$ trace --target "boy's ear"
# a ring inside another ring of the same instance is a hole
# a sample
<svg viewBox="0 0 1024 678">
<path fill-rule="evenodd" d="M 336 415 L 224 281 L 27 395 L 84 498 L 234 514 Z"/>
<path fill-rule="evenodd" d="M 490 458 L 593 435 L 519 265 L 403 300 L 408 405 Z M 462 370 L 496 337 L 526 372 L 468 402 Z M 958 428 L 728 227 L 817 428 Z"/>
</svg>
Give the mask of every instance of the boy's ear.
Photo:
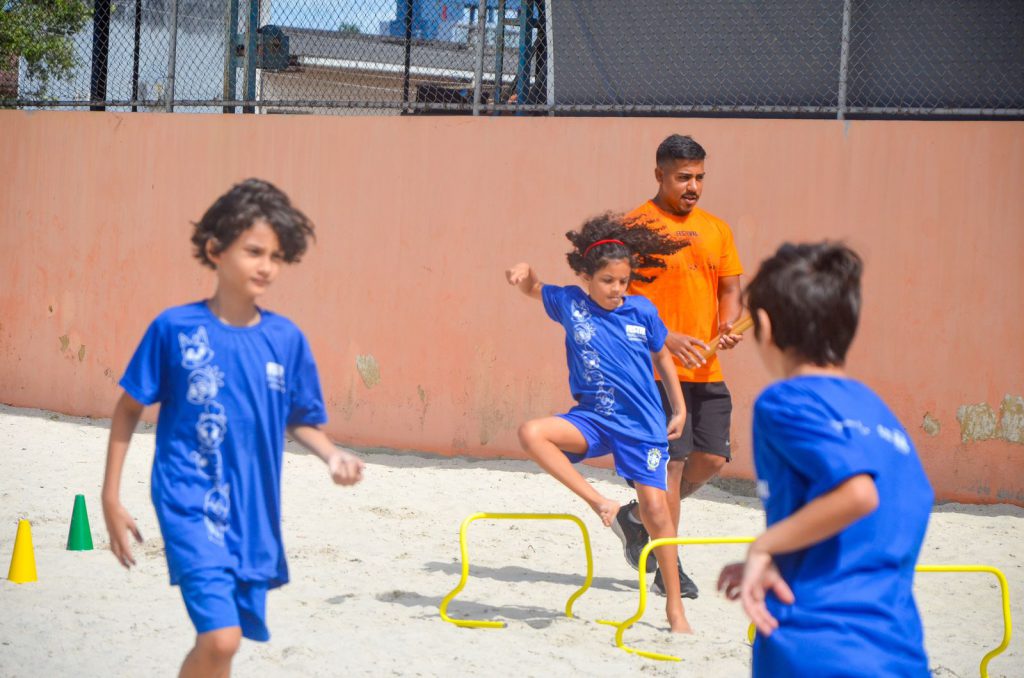
<svg viewBox="0 0 1024 678">
<path fill-rule="evenodd" d="M 772 328 L 770 318 L 763 308 L 759 308 L 756 312 L 758 321 L 759 340 L 767 344 L 773 344 Z"/>
<path fill-rule="evenodd" d="M 661 184 L 663 180 L 663 176 L 664 176 L 662 168 L 658 165 L 656 165 L 655 170 L 655 178 L 657 183 Z"/>
<path fill-rule="evenodd" d="M 206 241 L 204 248 L 207 258 L 216 266 L 219 262 L 219 254 L 217 250 L 219 246 L 219 242 L 216 238 L 211 238 Z"/>
</svg>

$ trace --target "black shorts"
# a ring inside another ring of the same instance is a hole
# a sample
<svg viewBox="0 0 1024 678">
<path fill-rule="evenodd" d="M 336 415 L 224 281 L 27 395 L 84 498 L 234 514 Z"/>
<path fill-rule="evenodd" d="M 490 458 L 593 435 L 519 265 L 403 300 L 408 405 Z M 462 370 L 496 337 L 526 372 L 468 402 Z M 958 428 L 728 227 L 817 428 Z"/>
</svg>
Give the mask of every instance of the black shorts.
<svg viewBox="0 0 1024 678">
<path fill-rule="evenodd" d="M 679 439 L 669 441 L 669 458 L 674 461 L 683 460 L 693 451 L 699 451 L 723 457 L 731 462 L 730 431 L 732 406 L 731 393 L 724 382 L 699 383 L 680 382 L 687 411 L 687 415 L 683 433 Z M 671 406 L 665 388 L 659 380 L 657 383 L 667 421 L 671 412 Z"/>
</svg>

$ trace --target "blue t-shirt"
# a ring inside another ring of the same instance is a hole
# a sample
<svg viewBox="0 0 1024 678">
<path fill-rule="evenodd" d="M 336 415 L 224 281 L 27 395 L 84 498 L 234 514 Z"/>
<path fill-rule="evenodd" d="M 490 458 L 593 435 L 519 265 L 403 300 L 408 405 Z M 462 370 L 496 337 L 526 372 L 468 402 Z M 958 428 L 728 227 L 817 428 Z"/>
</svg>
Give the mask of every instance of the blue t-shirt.
<svg viewBox="0 0 1024 678">
<path fill-rule="evenodd" d="M 775 556 L 774 561 L 796 597 L 794 605 L 784 605 L 770 592 L 766 604 L 780 626 L 767 638 L 758 635 L 754 645 L 754 676 L 812 675 L 817 676 L 929 676 L 922 629 L 912 590 L 914 570 L 935 496 L 908 434 L 884 402 L 866 386 L 852 379 L 824 376 L 802 376 L 772 384 L 756 399 L 753 416 L 754 455 L 758 484 L 769 527 L 853 476 L 866 473 L 874 478 L 879 498 L 878 509 L 831 538 L 798 552 Z"/>
<path fill-rule="evenodd" d="M 653 304 L 643 296 L 627 295 L 618 309 L 607 310 L 597 305 L 580 287 L 544 285 L 542 289 L 544 308 L 549 316 L 564 327 L 570 389 L 578 405 L 572 411 L 583 410 L 601 415 L 604 424 L 613 431 L 637 440 L 663 443 L 667 439 L 665 415 L 653 376 L 651 353 L 660 351 L 667 336 L 667 330 Z"/>
<path fill-rule="evenodd" d="M 271 588 L 289 581 L 280 528 L 280 482 L 286 426 L 319 425 L 327 420 L 315 362 L 303 333 L 287 318 L 262 309 L 259 324 L 249 327 L 232 327 L 217 320 L 204 301 L 164 310 L 149 327 L 119 384 L 141 404 L 160 403 L 152 477 L 152 497 L 165 543 L 171 583 L 176 584 L 184 574 L 199 568 L 225 567 L 241 580 L 266 582 Z"/>
</svg>

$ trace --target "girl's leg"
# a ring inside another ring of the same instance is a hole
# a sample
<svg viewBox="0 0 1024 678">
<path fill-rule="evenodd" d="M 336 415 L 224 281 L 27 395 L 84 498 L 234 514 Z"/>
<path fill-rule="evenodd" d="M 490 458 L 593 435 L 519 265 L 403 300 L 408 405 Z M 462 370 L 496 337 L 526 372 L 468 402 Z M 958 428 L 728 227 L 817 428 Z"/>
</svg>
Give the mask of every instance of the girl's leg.
<svg viewBox="0 0 1024 678">
<path fill-rule="evenodd" d="M 186 657 L 179 674 L 179 678 L 205 678 L 209 677 L 226 678 L 230 675 L 230 668 L 233 657 L 239 648 L 241 639 L 241 627 L 233 626 L 202 633 L 197 636 L 195 645 Z"/>
<path fill-rule="evenodd" d="M 680 596 L 680 586 L 677 562 L 678 547 L 674 545 L 667 545 L 656 548 L 655 552 L 664 585 L 667 599 L 666 612 L 672 632 L 691 633 L 692 629 L 687 621 Z M 637 482 L 635 484 L 638 496 L 641 519 L 652 539 L 676 537 L 676 533 L 667 495 L 663 490 Z"/>
<path fill-rule="evenodd" d="M 519 427 L 518 434 L 520 442 L 524 450 L 538 465 L 585 501 L 598 514 L 605 526 L 609 526 L 620 508 L 618 503 L 603 496 L 578 472 L 563 452 L 582 454 L 587 451 L 588 444 L 581 432 L 569 422 L 559 417 L 548 417 L 527 421 Z"/>
</svg>

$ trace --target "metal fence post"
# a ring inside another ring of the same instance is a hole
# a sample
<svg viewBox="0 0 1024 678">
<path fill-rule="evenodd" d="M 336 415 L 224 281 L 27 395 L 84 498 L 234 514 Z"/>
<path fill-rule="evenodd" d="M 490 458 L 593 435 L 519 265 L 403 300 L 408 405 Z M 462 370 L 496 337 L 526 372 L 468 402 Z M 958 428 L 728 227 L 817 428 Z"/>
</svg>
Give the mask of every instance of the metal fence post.
<svg viewBox="0 0 1024 678">
<path fill-rule="evenodd" d="M 847 96 L 847 89 L 850 33 L 851 13 L 851 8 L 852 0 L 844 0 L 843 5 L 843 16 L 838 90 L 837 107 L 837 120 L 844 120 L 845 115 Z"/>
<path fill-rule="evenodd" d="M 260 19 L 259 0 L 249 0 L 249 12 L 247 24 L 246 64 L 245 81 L 245 100 L 251 102 L 255 100 L 256 94 L 257 41 L 257 30 Z M 254 105 L 245 105 L 242 113 L 255 113 Z"/>
<path fill-rule="evenodd" d="M 406 0 L 406 10 L 404 18 L 404 58 L 403 81 L 403 103 L 407 105 L 409 101 L 410 75 L 411 61 L 411 44 L 414 13 L 414 4 L 415 0 Z M 407 113 L 408 107 L 402 112 Z"/>
<path fill-rule="evenodd" d="M 480 112 L 482 89 L 483 66 L 486 23 L 487 0 L 479 0 L 477 23 L 478 28 L 476 57 L 475 64 L 475 79 L 472 110 L 474 116 L 478 116 Z"/>
<path fill-rule="evenodd" d="M 237 96 L 236 90 L 237 86 L 237 59 L 236 52 L 238 41 L 238 16 L 239 0 L 228 0 L 225 30 L 225 39 L 226 43 L 224 63 L 223 96 L 225 101 L 235 100 Z M 221 108 L 224 113 L 235 114 L 235 106 L 225 106 Z"/>
<path fill-rule="evenodd" d="M 142 0 L 135 0 L 134 9 L 133 59 L 132 60 L 132 89 L 131 98 L 133 103 L 131 108 L 132 112 L 137 112 L 139 73 L 140 49 L 141 21 Z"/>
<path fill-rule="evenodd" d="M 505 29 L 505 0 L 498 0 L 495 46 L 496 53 L 495 60 L 495 83 L 491 103 L 496 104 L 501 104 L 501 97 L 503 81 L 503 68 Z"/>
<path fill-rule="evenodd" d="M 93 16 L 93 27 L 91 60 L 90 97 L 93 102 L 101 102 L 106 100 L 111 6 L 111 0 L 98 0 L 94 3 Z M 105 111 L 105 105 L 94 105 L 89 108 L 94 111 Z"/>
<path fill-rule="evenodd" d="M 178 19 L 178 0 L 170 0 L 171 7 L 170 18 L 169 51 L 167 76 L 166 107 L 166 112 L 173 112 L 174 107 L 175 87 L 176 51 Z"/>
</svg>

